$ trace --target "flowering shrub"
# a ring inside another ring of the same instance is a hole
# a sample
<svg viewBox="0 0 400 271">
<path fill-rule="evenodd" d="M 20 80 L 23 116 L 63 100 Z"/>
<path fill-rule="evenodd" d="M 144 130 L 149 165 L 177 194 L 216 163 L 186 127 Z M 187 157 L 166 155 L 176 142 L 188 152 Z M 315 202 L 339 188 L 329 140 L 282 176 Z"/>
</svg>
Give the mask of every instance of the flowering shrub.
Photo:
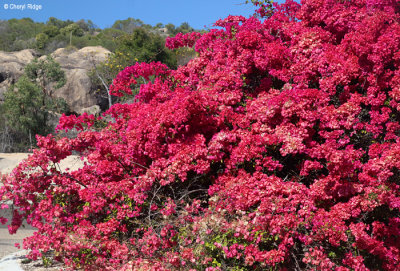
<svg viewBox="0 0 400 271">
<path fill-rule="evenodd" d="M 358 270 L 397 270 L 400 263 L 400 123 L 400 5 L 392 0 L 359 0 L 349 1 L 327 0 L 304 0 L 301 4 L 291 1 L 275 6 L 272 12 L 260 7 L 258 17 L 231 16 L 216 23 L 219 28 L 204 34 L 179 35 L 167 41 L 169 47 L 194 45 L 199 57 L 174 71 L 159 63 L 141 64 L 126 68 L 114 81 L 111 91 L 117 95 L 129 94 L 138 77 L 143 77 L 149 82 L 141 86 L 135 104 L 115 104 L 106 114 L 111 121 L 102 129 L 94 129 L 95 117 L 62 117 L 58 129 L 83 128 L 76 138 L 56 140 L 53 136 L 38 137 L 39 148 L 3 180 L 4 184 L 0 191 L 1 199 L 13 201 L 14 215 L 9 227 L 10 233 L 15 233 L 24 219 L 39 230 L 33 236 L 25 239 L 23 245 L 33 259 L 53 250 L 55 258 L 74 268 L 122 270 Z M 61 171 L 56 164 L 74 152 L 86 159 L 82 169 Z"/>
</svg>

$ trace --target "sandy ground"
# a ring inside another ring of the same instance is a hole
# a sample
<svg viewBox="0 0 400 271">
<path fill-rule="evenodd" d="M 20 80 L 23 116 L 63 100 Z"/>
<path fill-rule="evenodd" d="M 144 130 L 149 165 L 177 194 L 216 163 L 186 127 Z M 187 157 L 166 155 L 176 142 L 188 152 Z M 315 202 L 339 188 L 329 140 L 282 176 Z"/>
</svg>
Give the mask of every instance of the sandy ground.
<svg viewBox="0 0 400 271">
<path fill-rule="evenodd" d="M 27 153 L 0 153 L 0 172 L 3 174 L 7 174 L 11 172 L 21 161 L 27 158 L 29 154 Z M 78 156 L 74 155 L 71 155 L 65 159 L 60 162 L 60 166 L 62 170 L 69 168 L 72 170 L 77 169 L 82 166 L 83 163 Z"/>
<path fill-rule="evenodd" d="M 24 252 L 18 249 L 13 245 L 16 243 L 22 243 L 23 238 L 27 237 L 32 235 L 35 229 L 26 224 L 24 228 L 19 229 L 17 233 L 13 235 L 9 235 L 6 225 L 0 225 L 0 259 L 4 257 L 9 254 L 18 252 L 19 256 L 19 262 L 23 261 L 23 256 Z M 9 174 L 20 162 L 28 157 L 29 153 L 0 153 L 0 172 L 3 174 Z M 83 165 L 83 163 L 78 156 L 70 156 L 60 162 L 60 167 L 63 171 L 66 168 L 77 169 Z M 40 262 L 33 262 L 28 264 L 21 264 L 21 267 L 25 270 L 36 270 L 34 271 L 44 270 L 40 265 Z M 2 216 L 10 219 L 11 215 L 9 209 L 0 210 L 0 216 Z M 0 264 L 0 271 L 4 270 Z M 60 270 L 60 266 L 58 266 L 55 270 Z M 47 268 L 46 270 L 50 271 L 51 269 Z"/>
<path fill-rule="evenodd" d="M 29 154 L 27 153 L 0 153 L 0 172 L 3 174 L 7 174 L 11 172 L 13 168 L 19 164 L 23 159 L 27 158 Z"/>
</svg>

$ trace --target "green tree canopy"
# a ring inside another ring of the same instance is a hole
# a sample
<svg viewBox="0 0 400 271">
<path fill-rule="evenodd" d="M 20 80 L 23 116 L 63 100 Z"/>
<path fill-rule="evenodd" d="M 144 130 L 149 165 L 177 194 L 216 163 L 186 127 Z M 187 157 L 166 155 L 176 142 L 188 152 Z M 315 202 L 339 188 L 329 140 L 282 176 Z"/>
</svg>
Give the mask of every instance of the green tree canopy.
<svg viewBox="0 0 400 271">
<path fill-rule="evenodd" d="M 39 86 L 31 81 L 27 76 L 22 76 L 12 88 L 4 94 L 5 96 L 5 100 L 3 106 L 8 124 L 16 130 L 20 130 L 25 133 L 38 134 L 45 134 L 49 132 L 48 128 L 46 124 L 47 114 L 48 114 L 42 104 L 42 100 L 43 98 L 41 90 Z"/>
<path fill-rule="evenodd" d="M 117 59 L 118 64 L 123 68 L 127 66 L 132 65 L 137 61 L 142 62 L 146 62 L 159 61 L 164 63 L 172 67 L 176 65 L 175 60 L 172 56 L 170 52 L 165 47 L 165 40 L 160 36 L 150 32 L 142 28 L 136 28 L 131 35 L 125 35 L 118 38 L 117 43 L 117 48 L 115 54 L 112 56 Z"/>
<path fill-rule="evenodd" d="M 65 74 L 58 63 L 50 56 L 45 57 L 47 58 L 35 59 L 25 67 L 25 73 L 28 79 L 29 79 L 33 82 L 37 82 L 37 84 L 40 88 L 44 96 L 53 97 L 54 90 L 60 88 L 65 84 L 66 80 Z"/>
<path fill-rule="evenodd" d="M 54 17 L 50 17 L 48 21 L 45 23 L 48 25 L 55 26 L 60 29 L 65 27 L 68 26 L 68 25 L 73 23 L 74 22 L 70 20 L 64 21 L 63 21 Z"/>
<path fill-rule="evenodd" d="M 29 138 L 31 145 L 35 142 L 34 135 L 36 134 L 45 135 L 52 131 L 52 127 L 48 124 L 52 113 L 62 113 L 68 111 L 68 106 L 64 100 L 53 96 L 54 90 L 63 86 L 66 82 L 65 75 L 58 64 L 50 57 L 43 59 L 35 59 L 26 66 L 24 75 L 4 94 L 4 102 L 2 106 L 2 111 L 6 122 L 6 126 L 11 128 L 14 134 L 25 139 L 25 145 L 28 142 L 26 138 Z"/>
<path fill-rule="evenodd" d="M 46 25 L 43 30 L 43 33 L 47 35 L 47 36 L 52 38 L 58 35 L 59 33 L 60 35 L 60 30 L 57 26 L 51 25 Z"/>
<path fill-rule="evenodd" d="M 37 34 L 41 32 L 44 25 L 43 23 L 37 23 L 33 22 L 31 18 L 25 18 L 21 19 L 11 19 L 7 21 L 0 21 L 0 50 L 7 51 L 13 51 L 25 49 L 30 48 L 34 48 L 35 44 L 34 42 L 30 42 L 30 40 L 34 39 Z"/>
<path fill-rule="evenodd" d="M 49 36 L 46 34 L 42 32 L 37 35 L 36 36 L 36 47 L 39 49 L 44 49 L 49 39 Z"/>
<path fill-rule="evenodd" d="M 128 18 L 124 20 L 116 20 L 112 27 L 113 29 L 117 29 L 130 34 L 131 32 L 132 34 L 135 29 L 144 27 L 145 28 L 151 28 L 151 26 L 146 24 L 144 24 L 144 22 L 139 19 L 129 18 Z"/>
</svg>

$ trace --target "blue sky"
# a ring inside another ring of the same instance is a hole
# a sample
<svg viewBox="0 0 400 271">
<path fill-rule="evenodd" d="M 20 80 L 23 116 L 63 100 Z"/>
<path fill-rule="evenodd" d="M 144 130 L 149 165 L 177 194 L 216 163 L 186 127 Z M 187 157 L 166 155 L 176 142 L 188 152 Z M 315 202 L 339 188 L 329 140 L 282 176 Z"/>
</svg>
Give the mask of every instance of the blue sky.
<svg viewBox="0 0 400 271">
<path fill-rule="evenodd" d="M 131 17 L 136 19 L 140 19 L 145 23 L 154 25 L 160 22 L 164 24 L 171 23 L 178 27 L 182 22 L 188 22 L 192 27 L 203 30 L 204 26 L 211 27 L 214 21 L 229 15 L 242 15 L 247 17 L 253 13 L 254 7 L 249 4 L 244 4 L 245 0 L 167 0 L 0 0 L 0 19 L 5 19 L 29 17 L 35 21 L 44 22 L 50 17 L 54 17 L 64 20 L 69 19 L 75 21 L 81 19 L 90 19 L 97 25 L 102 28 L 111 26 L 115 20 Z M 40 4 L 42 9 L 35 10 Z M 38 6 L 28 6 L 28 4 L 33 4 Z"/>
</svg>

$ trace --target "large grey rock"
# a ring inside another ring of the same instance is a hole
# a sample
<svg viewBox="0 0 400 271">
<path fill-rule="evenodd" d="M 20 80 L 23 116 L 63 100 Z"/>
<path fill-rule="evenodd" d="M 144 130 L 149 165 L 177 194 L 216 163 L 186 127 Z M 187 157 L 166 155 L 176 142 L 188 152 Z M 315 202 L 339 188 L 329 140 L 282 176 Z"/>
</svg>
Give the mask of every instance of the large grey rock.
<svg viewBox="0 0 400 271">
<path fill-rule="evenodd" d="M 23 74 L 25 65 L 33 60 L 37 55 L 34 50 L 30 49 L 20 51 L 16 52 L 4 52 L 0 51 L 0 101 L 4 100 L 3 94 L 7 91 L 11 84 L 15 83 L 22 74 Z"/>
<path fill-rule="evenodd" d="M 63 48 L 58 49 L 51 54 L 55 61 L 59 63 L 61 67 L 66 73 L 67 82 L 63 87 L 55 91 L 55 96 L 64 98 L 72 111 L 79 112 L 84 108 L 92 107 L 98 103 L 98 99 L 96 94 L 92 87 L 88 72 L 94 68 L 95 64 L 105 61 L 110 52 L 106 49 L 100 46 L 93 46 L 83 48 L 79 50 L 74 50 Z M 34 50 L 29 49 L 17 52 L 0 52 L 0 101 L 4 100 L 3 93 L 9 89 L 11 84 L 15 83 L 23 73 L 25 65 L 32 61 L 37 55 Z"/>
<path fill-rule="evenodd" d="M 69 105 L 72 111 L 79 112 L 83 108 L 87 108 L 96 105 L 98 102 L 96 95 L 92 90 L 92 87 L 88 72 L 94 68 L 95 64 L 105 61 L 110 52 L 105 48 L 98 46 L 91 47 L 86 47 L 79 50 L 73 51 L 63 48 L 58 49 L 50 55 L 60 64 L 62 69 L 65 71 L 67 80 L 65 86 L 55 91 L 55 95 L 65 99 Z"/>
</svg>

